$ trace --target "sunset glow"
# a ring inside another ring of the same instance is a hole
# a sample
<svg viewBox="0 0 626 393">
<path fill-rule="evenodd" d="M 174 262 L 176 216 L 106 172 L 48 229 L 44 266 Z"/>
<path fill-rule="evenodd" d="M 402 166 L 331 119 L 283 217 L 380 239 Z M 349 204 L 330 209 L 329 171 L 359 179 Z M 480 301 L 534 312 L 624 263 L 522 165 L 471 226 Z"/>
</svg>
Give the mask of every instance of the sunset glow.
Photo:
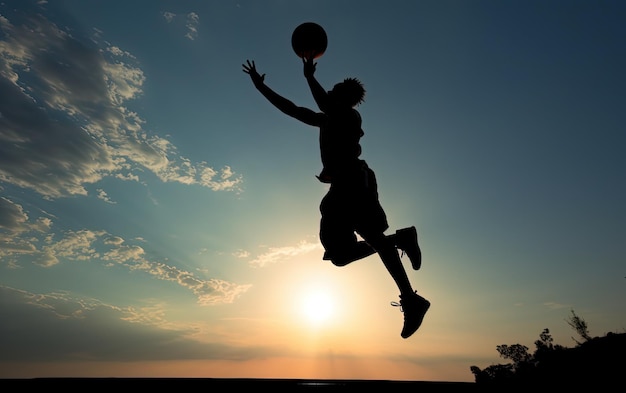
<svg viewBox="0 0 626 393">
<path fill-rule="evenodd" d="M 0 378 L 78 377 L 318 378 L 474 381 L 470 369 L 502 362 L 496 346 L 518 344 L 531 348 L 546 327 L 557 345 L 571 346 L 573 333 L 566 321 L 572 309 L 588 322 L 591 337 L 626 328 L 626 274 L 626 209 L 624 99 L 626 88 L 626 1 L 398 1 L 291 1 L 5 0 L 0 3 Z M 328 36 L 324 53 L 316 58 L 315 75 L 326 91 L 345 78 L 356 78 L 365 85 L 365 101 L 357 107 L 362 119 L 361 157 L 374 170 L 390 233 L 415 225 L 424 259 L 420 271 L 413 270 L 406 254 L 401 259 L 413 288 L 432 303 L 420 329 L 406 340 L 400 336 L 404 320 L 398 286 L 377 253 L 340 268 L 326 259 L 320 238 L 320 204 L 330 187 L 316 178 L 322 168 L 318 129 L 288 117 L 262 97 L 241 64 L 253 60 L 265 83 L 299 107 L 319 111 L 291 42 L 293 30 L 306 20 L 320 24 Z"/>
</svg>

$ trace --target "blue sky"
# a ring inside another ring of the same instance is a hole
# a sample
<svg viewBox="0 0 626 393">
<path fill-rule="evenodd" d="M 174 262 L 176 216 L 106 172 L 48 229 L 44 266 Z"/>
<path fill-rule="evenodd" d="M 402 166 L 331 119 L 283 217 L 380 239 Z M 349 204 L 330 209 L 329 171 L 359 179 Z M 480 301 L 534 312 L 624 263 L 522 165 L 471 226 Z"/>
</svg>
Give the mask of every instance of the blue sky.
<svg viewBox="0 0 626 393">
<path fill-rule="evenodd" d="M 626 4 L 619 1 L 118 1 L 66 0 L 0 2 L 0 349 L 0 378 L 79 376 L 309 378 L 474 381 L 469 367 L 501 363 L 496 345 L 521 343 L 532 349 L 543 328 L 549 328 L 557 344 L 572 346 L 574 333 L 566 322 L 572 311 L 587 321 L 592 336 L 626 329 L 626 176 L 624 94 L 626 90 Z M 314 178 L 321 168 L 316 130 L 281 114 L 256 91 L 240 64 L 253 59 L 269 86 L 300 105 L 315 108 L 297 57 L 290 48 L 291 31 L 305 20 L 320 23 L 328 34 L 328 50 L 318 61 L 316 77 L 327 88 L 351 75 L 365 83 L 363 156 L 377 173 L 381 200 L 393 229 L 416 225 L 424 255 L 422 270 L 408 273 L 416 289 L 433 303 L 421 329 L 407 341 L 400 338 L 402 315 L 388 303 L 397 300 L 397 289 L 376 255 L 341 269 L 323 260 L 318 237 L 319 203 L 327 187 Z M 326 299 L 317 315 L 308 306 L 316 296 Z"/>
</svg>

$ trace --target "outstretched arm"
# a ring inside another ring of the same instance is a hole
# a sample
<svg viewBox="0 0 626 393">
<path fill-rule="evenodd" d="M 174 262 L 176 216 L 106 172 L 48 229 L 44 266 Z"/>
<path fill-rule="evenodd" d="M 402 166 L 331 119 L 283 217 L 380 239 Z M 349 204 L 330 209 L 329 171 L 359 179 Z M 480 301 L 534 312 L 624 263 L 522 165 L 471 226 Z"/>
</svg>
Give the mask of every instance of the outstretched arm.
<svg viewBox="0 0 626 393">
<path fill-rule="evenodd" d="M 304 71 L 304 75 L 307 81 L 311 91 L 314 99 L 318 106 L 320 110 L 326 113 L 329 109 L 330 102 L 329 104 L 328 94 L 316 79 L 314 76 L 314 71 L 315 73 L 317 63 L 314 63 L 312 58 L 307 59 L 303 58 Z"/>
<path fill-rule="evenodd" d="M 282 112 L 307 124 L 315 126 L 320 126 L 320 119 L 317 113 L 307 108 L 297 106 L 291 101 L 281 96 L 275 92 L 264 83 L 265 74 L 258 74 L 254 61 L 246 60 L 246 64 L 242 64 L 243 68 L 243 72 L 249 74 L 252 81 L 257 90 L 273 105 Z"/>
</svg>

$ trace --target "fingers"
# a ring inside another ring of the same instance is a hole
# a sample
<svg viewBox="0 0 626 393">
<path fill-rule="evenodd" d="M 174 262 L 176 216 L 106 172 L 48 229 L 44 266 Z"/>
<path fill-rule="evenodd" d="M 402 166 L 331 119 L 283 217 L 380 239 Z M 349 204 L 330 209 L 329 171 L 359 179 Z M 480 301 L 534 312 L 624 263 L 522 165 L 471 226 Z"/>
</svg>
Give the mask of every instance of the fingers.
<svg viewBox="0 0 626 393">
<path fill-rule="evenodd" d="M 256 70 L 256 66 L 254 60 L 250 61 L 251 60 L 246 60 L 246 63 L 242 63 L 243 72 L 249 74 L 256 86 L 259 83 L 263 83 L 263 82 L 265 78 L 265 74 L 260 75 Z"/>
<path fill-rule="evenodd" d="M 246 73 L 250 74 L 250 72 L 256 72 L 256 67 L 254 61 L 250 62 L 250 60 L 246 60 L 246 64 L 242 64 L 243 70 Z"/>
<path fill-rule="evenodd" d="M 313 68 L 311 69 L 315 69 L 317 64 L 317 62 L 314 62 L 314 61 L 313 57 L 302 57 L 302 61 L 304 65 Z"/>
</svg>

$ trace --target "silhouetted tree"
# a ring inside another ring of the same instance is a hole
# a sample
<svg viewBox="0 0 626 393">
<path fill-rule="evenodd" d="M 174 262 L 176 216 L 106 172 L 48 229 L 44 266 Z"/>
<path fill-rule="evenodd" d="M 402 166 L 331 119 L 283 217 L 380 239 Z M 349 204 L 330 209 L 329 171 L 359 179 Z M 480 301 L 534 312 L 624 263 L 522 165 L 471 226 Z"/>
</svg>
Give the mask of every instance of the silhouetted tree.
<svg viewBox="0 0 626 393">
<path fill-rule="evenodd" d="M 549 329 L 544 329 L 535 343 L 536 348 L 533 354 L 529 353 L 527 347 L 521 344 L 507 345 L 498 345 L 496 348 L 501 357 L 513 361 L 509 364 L 499 364 L 491 365 L 483 370 L 476 366 L 471 366 L 470 370 L 474 374 L 476 383 L 487 385 L 498 385 L 536 387 L 542 387 L 548 384 L 561 387 L 579 387 L 583 384 L 592 384 L 596 387 L 618 382 L 626 369 L 626 359 L 623 355 L 626 351 L 626 333 L 622 334 L 609 333 L 604 337 L 590 337 L 586 322 L 572 311 L 572 315 L 567 323 L 586 341 L 577 344 L 576 348 L 569 348 L 554 344 Z"/>
<path fill-rule="evenodd" d="M 537 348 L 553 349 L 553 339 L 550 334 L 548 329 L 546 328 L 540 335 L 540 340 L 536 341 L 535 344 Z"/>
<path fill-rule="evenodd" d="M 527 352 L 529 348 L 523 345 L 519 344 L 510 345 L 498 345 L 496 348 L 498 352 L 502 358 L 512 360 L 515 364 L 519 364 L 528 361 L 532 359 L 532 355 Z"/>
<path fill-rule="evenodd" d="M 475 382 L 482 384 L 505 384 L 510 382 L 514 380 L 515 376 L 512 364 L 495 364 L 497 365 L 492 365 L 482 370 L 476 366 L 471 366 L 470 369 L 475 376 Z"/>
<path fill-rule="evenodd" d="M 585 320 L 575 314 L 575 313 L 572 309 L 571 312 L 572 316 L 567 320 L 568 325 L 574 329 L 586 342 L 591 339 L 589 333 L 587 324 Z M 580 345 L 582 343 L 571 337 L 575 342 Z"/>
<path fill-rule="evenodd" d="M 554 341 L 550 333 L 549 329 L 545 328 L 540 335 L 540 340 L 535 341 L 535 345 L 536 349 L 533 355 L 534 360 L 536 363 L 540 363 L 548 358 L 553 352 L 558 351 L 565 349 L 566 348 L 558 344 L 554 346 L 553 341 Z"/>
</svg>

